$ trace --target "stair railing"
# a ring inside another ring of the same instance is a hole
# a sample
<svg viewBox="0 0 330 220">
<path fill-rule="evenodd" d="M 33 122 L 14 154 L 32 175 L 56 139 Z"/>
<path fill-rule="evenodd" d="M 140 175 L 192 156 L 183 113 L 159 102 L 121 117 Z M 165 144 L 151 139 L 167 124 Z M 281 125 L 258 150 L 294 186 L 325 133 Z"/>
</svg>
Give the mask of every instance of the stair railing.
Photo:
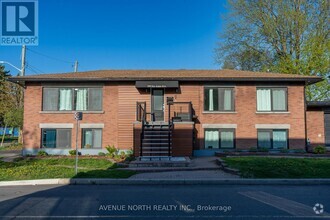
<svg viewBox="0 0 330 220">
<path fill-rule="evenodd" d="M 142 146 L 144 134 L 145 127 L 146 121 L 146 102 L 137 102 L 137 115 L 136 113 L 137 121 L 138 121 L 142 122 L 141 123 L 140 143 L 140 156 L 143 156 L 143 150 Z"/>
</svg>

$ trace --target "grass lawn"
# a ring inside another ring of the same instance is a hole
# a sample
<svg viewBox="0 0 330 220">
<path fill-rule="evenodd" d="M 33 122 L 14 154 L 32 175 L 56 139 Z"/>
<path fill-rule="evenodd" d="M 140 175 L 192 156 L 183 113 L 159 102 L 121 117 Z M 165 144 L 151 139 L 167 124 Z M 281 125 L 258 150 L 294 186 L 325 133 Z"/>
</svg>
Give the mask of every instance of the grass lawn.
<svg viewBox="0 0 330 220">
<path fill-rule="evenodd" d="M 242 177 L 249 178 L 330 178 L 330 159 L 304 158 L 284 158 L 250 157 L 228 157 L 223 159 L 229 167 L 239 169 Z"/>
<path fill-rule="evenodd" d="M 22 150 L 22 145 L 12 145 L 8 146 L 0 147 L 0 151 L 16 150 Z"/>
<path fill-rule="evenodd" d="M 0 181 L 7 180 L 24 180 L 35 179 L 58 178 L 127 178 L 137 173 L 133 171 L 116 170 L 116 164 L 106 159 L 84 158 L 79 158 L 78 169 L 78 174 L 76 177 L 74 170 L 74 166 L 75 162 L 74 158 L 67 158 L 63 157 L 59 158 L 46 157 L 44 158 L 25 158 L 21 160 L 14 162 L 4 162 L 0 161 Z"/>
</svg>

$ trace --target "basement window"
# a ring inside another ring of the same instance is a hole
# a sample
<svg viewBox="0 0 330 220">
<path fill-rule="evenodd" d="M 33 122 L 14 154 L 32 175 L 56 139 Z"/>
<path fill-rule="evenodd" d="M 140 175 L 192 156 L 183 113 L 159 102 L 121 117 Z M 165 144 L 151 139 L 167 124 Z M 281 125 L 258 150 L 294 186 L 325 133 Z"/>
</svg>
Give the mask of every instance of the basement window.
<svg viewBox="0 0 330 220">
<path fill-rule="evenodd" d="M 223 128 L 219 129 L 205 129 L 205 137 L 204 135 L 205 141 L 205 149 L 233 149 L 235 146 L 235 129 Z"/>
<path fill-rule="evenodd" d="M 45 148 L 71 148 L 71 129 L 42 129 L 42 147 Z"/>
</svg>

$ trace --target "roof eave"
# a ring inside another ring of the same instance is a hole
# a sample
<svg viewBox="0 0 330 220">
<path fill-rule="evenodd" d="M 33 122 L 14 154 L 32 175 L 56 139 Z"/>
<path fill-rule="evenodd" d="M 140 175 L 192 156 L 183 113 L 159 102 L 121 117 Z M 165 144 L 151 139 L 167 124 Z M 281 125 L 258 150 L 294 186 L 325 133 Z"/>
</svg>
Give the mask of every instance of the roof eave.
<svg viewBox="0 0 330 220">
<path fill-rule="evenodd" d="M 142 80 L 149 81 L 153 80 L 158 81 L 163 80 L 167 80 L 190 81 L 243 81 L 247 81 L 266 82 L 270 81 L 279 82 L 304 82 L 308 85 L 313 84 L 324 80 L 320 77 L 316 78 L 243 78 L 245 77 L 237 78 L 230 78 L 208 77 L 203 77 L 181 78 L 157 78 L 153 77 L 147 78 L 148 77 L 142 78 L 86 78 L 43 78 L 21 77 L 12 77 L 7 80 L 15 83 L 22 82 L 59 82 L 63 81 L 68 82 L 75 82 L 79 81 L 84 82 L 93 82 L 116 81 L 138 81 Z"/>
</svg>

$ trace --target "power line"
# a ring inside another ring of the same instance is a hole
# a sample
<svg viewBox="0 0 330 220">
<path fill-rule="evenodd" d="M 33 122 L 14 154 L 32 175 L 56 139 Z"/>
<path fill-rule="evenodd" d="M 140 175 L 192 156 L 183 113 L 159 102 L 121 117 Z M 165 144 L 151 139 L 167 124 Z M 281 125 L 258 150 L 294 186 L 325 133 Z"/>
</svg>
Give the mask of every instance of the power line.
<svg viewBox="0 0 330 220">
<path fill-rule="evenodd" d="M 34 66 L 29 64 L 30 63 L 26 63 L 26 68 L 27 68 L 37 74 L 38 74 L 44 73 L 45 72 L 40 69 Z"/>
<path fill-rule="evenodd" d="M 37 74 L 39 74 L 39 72 L 38 72 L 32 68 L 30 67 L 25 67 L 28 69 Z"/>
<path fill-rule="evenodd" d="M 74 64 L 74 62 L 61 59 L 47 55 L 34 50 L 32 50 L 29 48 L 26 49 L 30 51 L 31 51 L 31 52 L 36 54 L 40 56 L 43 56 L 49 59 L 55 60 L 59 62 Z"/>
<path fill-rule="evenodd" d="M 38 71 L 41 73 L 45 73 L 46 72 L 30 64 L 29 65 L 29 66 Z"/>
</svg>

